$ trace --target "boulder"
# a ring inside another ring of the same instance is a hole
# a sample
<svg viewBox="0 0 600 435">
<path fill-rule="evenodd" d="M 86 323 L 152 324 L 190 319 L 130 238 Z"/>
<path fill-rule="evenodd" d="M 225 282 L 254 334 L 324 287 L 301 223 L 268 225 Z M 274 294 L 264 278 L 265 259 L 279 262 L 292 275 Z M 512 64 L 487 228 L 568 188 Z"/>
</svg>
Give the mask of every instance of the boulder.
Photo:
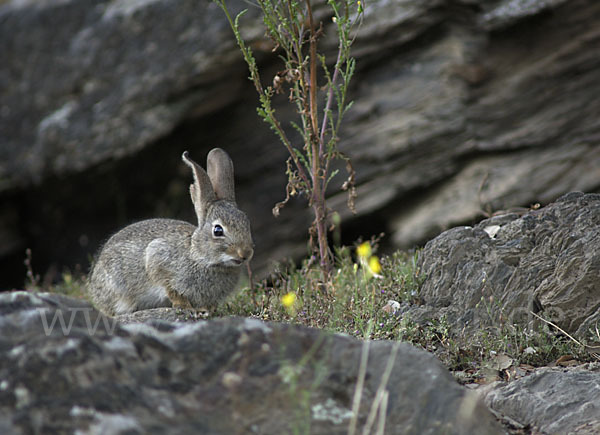
<svg viewBox="0 0 600 435">
<path fill-rule="evenodd" d="M 59 2 L 48 1 L 4 2 L 0 7 L 0 50 L 3 54 L 3 65 L 0 69 L 0 82 L 3 90 L 0 123 L 3 141 L 0 151 L 0 190 L 39 182 L 51 176 L 79 172 L 108 159 L 118 159 L 135 153 L 165 135 L 194 109 L 198 115 L 218 110 L 235 100 L 240 81 L 231 81 L 231 74 L 243 67 L 241 58 L 232 56 L 235 51 L 229 28 L 219 7 L 211 2 L 198 2 L 193 0 L 83 1 L 68 0 Z M 228 1 L 233 11 L 241 10 L 242 1 Z"/>
<path fill-rule="evenodd" d="M 600 430 L 600 405 L 597 399 L 600 392 L 600 363 L 591 363 L 574 368 L 542 368 L 527 376 L 508 383 L 498 382 L 485 387 L 485 400 L 489 407 L 499 414 L 541 433 L 554 434 L 597 434 Z"/>
<path fill-rule="evenodd" d="M 22 284 L 24 248 L 32 248 L 39 272 L 80 264 L 85 270 L 90 255 L 113 232 L 135 220 L 149 217 L 194 218 L 186 192 L 190 177 L 178 158 L 186 148 L 199 160 L 215 145 L 227 148 L 236 164 L 239 203 L 254 223 L 256 245 L 255 268 L 264 269 L 273 260 L 306 254 L 306 227 L 311 218 L 303 200 L 292 203 L 277 221 L 271 214 L 272 206 L 284 197 L 285 150 L 256 114 L 257 99 L 223 14 L 213 2 L 185 0 L 93 1 L 32 1 L 6 1 L 0 4 L 0 210 L 0 254 L 5 260 L 4 287 Z M 593 191 L 600 188 L 600 92 L 599 59 L 595 50 L 600 42 L 600 4 L 595 0 L 386 1 L 369 0 L 354 50 L 358 67 L 349 92 L 355 103 L 341 132 L 340 149 L 354 160 L 358 188 L 357 217 L 348 212 L 344 195 L 330 192 L 330 205 L 342 214 L 344 242 L 385 231 L 393 248 L 415 246 L 449 228 L 481 219 L 483 212 L 552 201 L 569 190 Z M 264 35 L 253 7 L 241 22 L 244 35 L 252 44 L 267 82 L 281 68 Z M 319 6 L 316 13 L 324 24 L 326 50 L 333 49 L 331 20 Z M 282 97 L 274 103 L 284 122 L 297 115 Z M 227 0 L 234 14 L 248 5 L 241 0 Z"/>
<path fill-rule="evenodd" d="M 536 320 L 532 312 L 552 321 L 569 333 L 588 339 L 588 332 L 600 319 L 600 283 L 598 279 L 600 268 L 600 195 L 573 192 L 540 209 L 526 211 L 522 214 L 506 213 L 487 219 L 472 227 L 458 227 L 447 231 L 427 243 L 420 255 L 419 268 L 425 279 L 419 295 L 425 305 L 408 310 L 415 318 L 438 317 L 444 314 L 457 330 L 471 330 L 482 327 L 498 326 L 502 323 L 527 325 Z"/>
<path fill-rule="evenodd" d="M 390 434 L 471 434 L 501 434 L 501 428 L 477 394 L 458 385 L 435 357 L 406 343 L 364 342 L 345 336 L 303 327 L 263 322 L 255 319 L 229 318 L 191 323 L 160 320 L 122 324 L 97 312 L 87 303 L 53 295 L 15 292 L 0 295 L 0 426 L 3 433 L 45 433 L 68 432 L 111 433 L 194 433 L 217 434 L 247 433 L 276 434 L 299 432 L 315 434 L 346 434 L 355 419 L 357 430 L 383 428 Z"/>
</svg>

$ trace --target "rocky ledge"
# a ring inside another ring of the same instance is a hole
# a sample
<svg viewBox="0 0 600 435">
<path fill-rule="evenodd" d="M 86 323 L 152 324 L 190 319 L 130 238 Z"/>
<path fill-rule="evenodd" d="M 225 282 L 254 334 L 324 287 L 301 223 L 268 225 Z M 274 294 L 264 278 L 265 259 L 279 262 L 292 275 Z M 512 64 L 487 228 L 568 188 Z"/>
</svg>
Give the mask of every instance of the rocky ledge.
<svg viewBox="0 0 600 435">
<path fill-rule="evenodd" d="M 347 434 L 354 421 L 357 429 L 385 427 L 385 434 L 501 434 L 510 428 L 511 433 L 561 433 L 594 434 L 600 427 L 600 409 L 596 399 L 600 393 L 600 362 L 568 368 L 542 368 L 513 382 L 495 382 L 473 390 L 459 385 L 434 356 L 409 344 L 396 342 L 363 342 L 346 336 L 303 327 L 261 322 L 254 319 L 232 318 L 186 322 L 164 320 L 160 317 L 190 319 L 189 313 L 163 308 L 142 322 L 124 323 L 102 315 L 86 302 L 53 294 L 17 292 L 0 295 L 0 432 L 4 434 L 37 433 L 126 433 L 281 434 L 301 430 L 313 434 Z"/>
<path fill-rule="evenodd" d="M 122 324 L 99 313 L 87 303 L 55 295 L 15 292 L 0 295 L 0 433 L 126 433 L 281 434 L 300 430 L 315 434 L 346 434 L 356 420 L 356 429 L 385 427 L 385 433 L 399 433 L 500 434 L 501 427 L 476 393 L 458 385 L 435 357 L 406 343 L 367 342 L 303 327 L 264 323 L 254 319 L 228 318 L 193 323 L 171 322 L 156 319 L 143 323 Z"/>
</svg>

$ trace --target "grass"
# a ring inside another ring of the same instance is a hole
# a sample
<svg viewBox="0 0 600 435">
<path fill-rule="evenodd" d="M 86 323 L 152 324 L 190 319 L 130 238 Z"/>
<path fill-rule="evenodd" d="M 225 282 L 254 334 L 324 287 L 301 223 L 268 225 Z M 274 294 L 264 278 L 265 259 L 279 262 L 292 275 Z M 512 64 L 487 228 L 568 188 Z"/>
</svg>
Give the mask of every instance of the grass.
<svg viewBox="0 0 600 435">
<path fill-rule="evenodd" d="M 416 300 L 421 281 L 416 268 L 416 254 L 411 255 L 399 252 L 393 255 L 381 259 L 381 270 L 379 274 L 373 274 L 367 265 L 353 259 L 352 250 L 346 247 L 337 250 L 335 268 L 329 281 L 324 282 L 319 267 L 307 261 L 298 269 L 293 263 L 278 265 L 275 272 L 267 279 L 261 282 L 252 289 L 244 289 L 218 309 L 217 315 L 235 315 L 258 318 L 263 320 L 289 322 L 348 334 L 359 338 L 382 339 L 397 339 L 400 319 L 393 315 L 393 308 L 385 308 L 390 300 L 398 302 Z M 372 321 L 374 326 L 367 335 L 368 325 Z"/>
<path fill-rule="evenodd" d="M 493 316 L 493 325 L 467 337 L 455 335 L 446 317 L 435 318 L 420 324 L 401 314 L 402 308 L 420 303 L 419 290 L 424 278 L 417 267 L 418 253 L 399 252 L 380 258 L 376 257 L 377 241 L 373 240 L 355 248 L 345 247 L 335 250 L 335 269 L 328 280 L 324 282 L 319 266 L 307 259 L 299 267 L 292 263 L 280 264 L 269 277 L 250 288 L 243 288 L 214 311 L 215 317 L 234 316 L 250 317 L 268 321 L 293 323 L 350 335 L 360 339 L 405 341 L 435 354 L 449 370 L 460 374 L 461 382 L 483 382 L 490 379 L 490 374 L 500 378 L 509 376 L 509 369 L 523 365 L 537 367 L 551 364 L 562 357 L 569 356 L 580 362 L 593 361 L 594 357 L 585 350 L 585 346 L 574 342 L 555 329 L 543 324 L 536 330 L 528 330 L 518 325 L 504 323 L 501 316 Z M 64 272 L 60 283 L 42 289 L 75 297 L 85 297 L 85 276 Z M 42 290 L 32 271 L 28 270 L 29 289 Z M 489 305 L 490 312 L 498 312 L 493 301 L 481 301 Z"/>
<path fill-rule="evenodd" d="M 347 334 L 360 339 L 406 341 L 435 354 L 449 370 L 460 373 L 462 382 L 487 382 L 492 376 L 500 379 L 510 377 L 510 370 L 519 367 L 538 367 L 555 363 L 560 358 L 581 362 L 594 361 L 593 357 L 584 348 L 555 329 L 543 324 L 536 330 L 530 330 L 521 326 L 502 322 L 502 316 L 495 316 L 494 324 L 469 336 L 456 335 L 445 317 L 435 318 L 420 324 L 401 314 L 401 308 L 420 303 L 419 290 L 423 279 L 417 267 L 418 253 L 397 252 L 379 259 L 380 269 L 374 274 L 370 267 L 377 247 L 376 241 L 370 241 L 368 251 L 362 252 L 363 243 L 356 250 L 345 247 L 337 250 L 335 268 L 330 281 L 324 282 L 318 267 L 307 260 L 298 268 L 293 264 L 280 264 L 271 276 L 252 288 L 246 288 L 230 299 L 217 310 L 216 316 L 236 315 L 270 321 L 293 323 Z M 483 301 L 490 304 L 489 310 L 498 310 L 493 301 Z"/>
</svg>

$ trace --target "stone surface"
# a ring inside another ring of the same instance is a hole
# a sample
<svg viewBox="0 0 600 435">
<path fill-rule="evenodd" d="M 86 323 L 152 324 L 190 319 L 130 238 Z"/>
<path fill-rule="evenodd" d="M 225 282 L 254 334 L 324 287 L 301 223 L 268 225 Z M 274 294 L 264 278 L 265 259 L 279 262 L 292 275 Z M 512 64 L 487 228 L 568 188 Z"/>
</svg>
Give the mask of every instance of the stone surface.
<svg viewBox="0 0 600 435">
<path fill-rule="evenodd" d="M 495 411 L 512 419 L 526 426 L 548 434 L 590 434 L 597 433 L 600 428 L 600 404 L 597 400 L 600 394 L 600 363 L 592 363 L 584 366 L 570 369 L 558 368 L 542 368 L 527 376 L 508 383 L 499 382 L 491 386 L 485 396 L 486 403 Z"/>
<path fill-rule="evenodd" d="M 600 211 L 600 195 L 575 192 L 564 196 L 548 206 L 527 212 L 521 216 L 517 214 L 503 214 L 483 221 L 473 227 L 459 227 L 445 232 L 426 244 L 419 258 L 421 273 L 426 277 L 420 293 L 424 305 L 411 310 L 414 316 L 421 317 L 446 315 L 457 330 L 499 325 L 501 315 L 504 322 L 527 325 L 535 320 L 531 310 L 554 322 L 568 332 L 587 338 L 588 329 L 597 324 L 600 314 Z"/>
<path fill-rule="evenodd" d="M 385 403 L 385 434 L 438 434 L 502 433 L 499 425 L 476 394 L 458 385 L 434 357 L 405 343 L 373 342 L 366 344 L 346 336 L 328 334 L 318 330 L 280 324 L 268 324 L 252 319 L 230 318 L 192 323 L 177 323 L 161 320 L 123 325 L 100 315 L 87 303 L 53 295 L 14 292 L 0 295 L 0 427 L 3 433 L 48 433 L 81 431 L 92 433 L 189 433 L 222 434 L 246 433 L 277 434 L 308 431 L 312 434 L 346 434 L 352 417 L 352 406 L 362 354 L 368 348 L 368 362 L 362 390 L 357 427 L 360 432 L 368 423 L 373 403 Z M 372 428 L 377 428 L 379 417 L 375 414 Z M 379 390 L 382 401 L 375 400 Z"/>
<path fill-rule="evenodd" d="M 186 191 L 189 178 L 178 157 L 185 148 L 200 160 L 214 145 L 226 148 L 236 163 L 239 202 L 253 220 L 257 249 L 254 266 L 260 270 L 272 260 L 306 254 L 306 228 L 310 218 L 301 201 L 291 204 L 278 220 L 270 216 L 273 205 L 284 197 L 285 151 L 255 113 L 256 97 L 221 11 L 210 1 L 175 0 L 103 1 L 14 1 L 0 3 L 0 192 L 0 250 L 6 270 L 2 278 L 21 268 L 3 287 L 21 285 L 23 252 L 30 246 L 42 274 L 55 262 L 55 271 L 79 263 L 85 270 L 88 258 L 108 235 L 134 220 L 149 217 L 193 218 Z M 600 59 L 596 54 L 600 39 L 600 3 L 595 0 L 488 0 L 483 2 L 430 0 L 373 0 L 367 5 L 365 18 L 354 52 L 359 63 L 350 94 L 355 103 L 343 128 L 340 146 L 354 160 L 358 186 L 357 218 L 346 209 L 344 196 L 332 193 L 331 205 L 342 213 L 345 242 L 385 231 L 394 247 L 410 247 L 458 224 L 471 223 L 488 211 L 548 202 L 571 190 L 593 191 L 600 188 Z M 279 69 L 251 7 L 242 27 L 265 70 L 265 81 Z M 283 99 L 275 104 L 283 119 L 293 119 L 294 112 Z M 330 19 L 318 9 L 327 33 L 331 31 Z M 240 0 L 229 1 L 234 12 L 247 5 Z"/>
<path fill-rule="evenodd" d="M 108 158 L 116 159 L 134 153 L 165 135 L 192 110 L 204 109 L 207 114 L 232 102 L 239 87 L 232 83 L 230 74 L 241 61 L 230 56 L 234 48 L 220 8 L 210 1 L 172 0 L 108 1 L 5 1 L 0 7 L 0 50 L 3 54 L 3 65 L 0 69 L 2 96 L 0 123 L 3 139 L 0 149 L 0 189 L 39 182 L 51 175 L 83 170 Z M 230 1 L 233 11 L 240 11 L 241 1 Z"/>
</svg>

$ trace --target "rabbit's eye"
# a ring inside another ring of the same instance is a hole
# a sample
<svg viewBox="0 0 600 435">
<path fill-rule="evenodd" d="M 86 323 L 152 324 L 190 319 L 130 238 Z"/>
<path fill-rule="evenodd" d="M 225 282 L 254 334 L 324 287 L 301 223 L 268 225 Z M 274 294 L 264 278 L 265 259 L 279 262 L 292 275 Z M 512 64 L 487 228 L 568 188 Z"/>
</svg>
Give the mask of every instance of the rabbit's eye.
<svg viewBox="0 0 600 435">
<path fill-rule="evenodd" d="M 224 235 L 224 229 L 218 224 L 213 227 L 213 235 L 216 237 L 223 237 Z"/>
</svg>

